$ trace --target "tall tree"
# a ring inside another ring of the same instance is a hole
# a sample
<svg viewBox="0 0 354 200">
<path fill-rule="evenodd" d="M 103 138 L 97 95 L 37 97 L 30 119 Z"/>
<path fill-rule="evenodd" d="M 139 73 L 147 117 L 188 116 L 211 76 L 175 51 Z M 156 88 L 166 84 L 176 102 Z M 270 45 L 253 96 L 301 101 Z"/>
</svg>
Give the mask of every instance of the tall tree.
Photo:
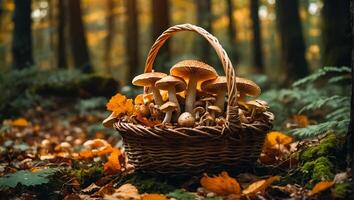
<svg viewBox="0 0 354 200">
<path fill-rule="evenodd" d="M 233 11 L 234 9 L 232 0 L 227 0 L 227 12 L 229 20 L 228 32 L 230 40 L 230 44 L 232 45 L 231 51 L 232 51 L 230 56 L 234 63 L 235 65 L 236 63 L 234 62 L 238 62 L 238 50 L 237 45 L 236 28 L 235 21 L 233 15 Z"/>
<path fill-rule="evenodd" d="M 169 12 L 169 1 L 167 0 L 152 0 L 152 5 L 151 9 L 152 15 L 152 36 L 153 42 L 160 36 L 162 32 L 166 30 L 169 26 L 170 21 Z M 157 67 L 157 69 L 161 68 L 161 65 L 165 64 L 170 57 L 170 53 L 169 42 L 165 42 L 164 46 L 160 51 L 159 55 L 157 58 L 157 62 L 156 66 L 160 66 L 160 67 Z"/>
<path fill-rule="evenodd" d="M 14 14 L 13 18 L 14 24 L 13 37 L 12 44 L 13 66 L 14 68 L 19 69 L 28 68 L 34 64 L 32 53 L 32 40 L 31 17 L 31 0 L 14 0 L 15 6 Z"/>
<path fill-rule="evenodd" d="M 253 46 L 252 52 L 252 63 L 255 68 L 256 66 L 256 68 L 258 72 L 262 72 L 264 71 L 262 54 L 261 35 L 260 21 L 258 12 L 259 6 L 259 0 L 251 0 L 250 3 L 250 7 L 252 23 L 252 28 L 253 38 L 252 42 Z"/>
<path fill-rule="evenodd" d="M 127 29 L 126 38 L 127 36 L 126 43 L 126 48 L 128 56 L 128 64 L 129 68 L 128 73 L 128 80 L 132 80 L 137 73 L 137 72 L 139 68 L 138 41 L 138 32 L 137 7 L 136 0 L 128 0 L 126 1 L 127 5 L 127 16 L 126 25 Z"/>
<path fill-rule="evenodd" d="M 351 62 L 351 51 L 352 43 L 350 17 L 351 19 L 350 8 L 350 0 L 343 0 L 339 1 L 329 0 L 323 0 L 324 4 L 322 12 L 323 18 L 322 28 L 323 40 L 323 64 L 329 66 L 350 66 Z"/>
<path fill-rule="evenodd" d="M 69 23 L 69 31 L 71 48 L 75 67 L 76 67 L 80 68 L 83 72 L 88 73 L 93 71 L 90 61 L 90 59 L 87 45 L 86 40 L 84 27 L 82 19 L 81 3 L 80 0 L 67 0 L 68 5 Z"/>
<path fill-rule="evenodd" d="M 197 20 L 198 26 L 200 26 L 206 30 L 210 33 L 212 33 L 213 32 L 212 27 L 212 20 L 213 16 L 212 13 L 211 0 L 196 0 L 197 10 Z M 210 54 L 211 52 L 211 47 L 209 43 L 204 38 L 200 37 L 198 37 L 197 41 L 200 45 L 196 45 L 200 57 L 206 62 L 210 64 L 211 64 Z"/>
<path fill-rule="evenodd" d="M 111 53 L 112 45 L 114 37 L 114 28 L 115 16 L 114 12 L 115 4 L 114 0 L 107 0 L 107 13 L 106 20 L 107 32 L 107 36 L 105 42 L 105 52 L 104 54 L 105 66 L 107 70 L 107 73 L 111 73 L 112 62 L 111 61 Z"/>
<path fill-rule="evenodd" d="M 282 54 L 281 59 L 281 64 L 286 70 L 287 80 L 289 83 L 299 78 L 305 77 L 309 72 L 308 66 L 305 57 L 305 46 L 301 23 L 299 13 L 299 4 L 298 0 L 284 0 L 276 1 L 277 24 L 280 37 L 281 45 L 281 50 Z"/>
<path fill-rule="evenodd" d="M 66 14 L 66 10 L 65 1 L 61 0 L 57 1 L 58 10 L 57 21 L 58 25 L 57 30 L 57 56 L 58 68 L 67 68 L 67 62 L 65 36 L 65 23 L 66 19 L 65 18 Z"/>
</svg>

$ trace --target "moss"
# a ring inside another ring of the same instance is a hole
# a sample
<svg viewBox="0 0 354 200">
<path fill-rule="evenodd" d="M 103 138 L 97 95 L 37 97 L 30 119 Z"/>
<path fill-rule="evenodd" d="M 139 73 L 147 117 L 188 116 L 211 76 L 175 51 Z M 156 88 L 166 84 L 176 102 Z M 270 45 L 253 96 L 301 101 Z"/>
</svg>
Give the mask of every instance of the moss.
<svg viewBox="0 0 354 200">
<path fill-rule="evenodd" d="M 339 184 L 335 184 L 334 188 L 332 189 L 332 193 L 334 197 L 334 198 L 339 199 L 347 199 L 348 196 L 351 188 L 351 184 L 349 183 L 337 183 Z"/>
<path fill-rule="evenodd" d="M 313 187 L 313 184 L 324 180 L 329 180 L 333 179 L 334 175 L 333 174 L 333 165 L 327 157 L 322 156 L 313 161 L 306 162 L 302 167 L 301 170 L 304 174 L 305 178 L 304 179 L 306 183 L 307 181 L 305 180 L 311 179 L 307 184 L 306 186 L 310 188 L 311 187 Z"/>
<path fill-rule="evenodd" d="M 302 152 L 300 158 L 300 160 L 305 161 L 310 161 L 319 157 L 324 156 L 331 156 L 335 154 L 338 150 L 340 147 L 339 143 L 340 143 L 335 133 L 331 132 L 325 138 L 321 140 L 319 145 L 314 146 L 310 147 Z"/>
<path fill-rule="evenodd" d="M 88 168 L 80 168 L 76 170 L 73 170 L 72 175 L 77 178 L 78 181 L 84 185 L 85 185 L 92 182 L 96 180 L 102 175 L 103 171 L 103 167 L 98 165 L 94 165 Z"/>
</svg>

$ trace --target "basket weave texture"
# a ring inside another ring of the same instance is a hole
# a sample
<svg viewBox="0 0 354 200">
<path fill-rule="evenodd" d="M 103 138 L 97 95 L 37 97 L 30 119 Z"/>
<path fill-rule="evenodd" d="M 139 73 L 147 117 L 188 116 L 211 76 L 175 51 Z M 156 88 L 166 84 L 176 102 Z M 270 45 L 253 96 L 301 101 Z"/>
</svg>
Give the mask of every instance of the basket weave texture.
<svg viewBox="0 0 354 200">
<path fill-rule="evenodd" d="M 138 170 L 149 173 L 170 174 L 188 174 L 221 169 L 237 167 L 243 164 L 251 164 L 256 161 L 260 153 L 266 133 L 272 128 L 271 122 L 266 120 L 259 121 L 255 121 L 249 124 L 241 123 L 239 119 L 237 101 L 237 94 L 235 72 L 229 57 L 215 37 L 200 27 L 189 24 L 181 24 L 169 28 L 155 41 L 148 55 L 145 67 L 145 73 L 152 71 L 153 64 L 159 49 L 165 42 L 169 38 L 177 32 L 186 31 L 196 32 L 205 38 L 215 50 L 221 62 L 226 75 L 228 90 L 228 95 L 226 118 L 226 124 L 223 126 L 198 126 L 193 128 L 181 127 L 166 127 L 162 126 L 148 127 L 142 125 L 130 123 L 119 120 L 113 125 L 123 138 L 124 145 L 128 158 L 128 162 L 133 165 Z"/>
</svg>

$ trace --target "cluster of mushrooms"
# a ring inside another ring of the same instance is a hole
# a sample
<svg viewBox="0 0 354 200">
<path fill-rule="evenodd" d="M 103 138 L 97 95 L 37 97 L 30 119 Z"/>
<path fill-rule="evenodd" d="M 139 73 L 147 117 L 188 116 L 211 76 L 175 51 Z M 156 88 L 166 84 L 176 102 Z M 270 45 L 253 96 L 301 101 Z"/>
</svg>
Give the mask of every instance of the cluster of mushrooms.
<svg viewBox="0 0 354 200">
<path fill-rule="evenodd" d="M 202 62 L 194 60 L 184 60 L 174 65 L 170 71 L 170 75 L 159 72 L 151 72 L 142 74 L 135 77 L 132 82 L 134 86 L 143 86 L 145 93 L 137 96 L 134 102 L 142 116 L 153 121 L 162 121 L 161 125 L 168 126 L 194 127 L 197 126 L 213 126 L 217 125 L 221 126 L 225 123 L 227 83 L 225 76 L 219 76 L 214 68 Z M 267 113 L 268 106 L 267 103 L 261 100 L 256 100 L 246 101 L 246 96 L 256 97 L 260 95 L 261 89 L 252 81 L 247 79 L 236 77 L 238 95 L 238 99 L 240 120 L 244 123 L 249 123 L 256 120 L 257 115 Z M 268 118 L 273 118 L 269 113 Z"/>
</svg>

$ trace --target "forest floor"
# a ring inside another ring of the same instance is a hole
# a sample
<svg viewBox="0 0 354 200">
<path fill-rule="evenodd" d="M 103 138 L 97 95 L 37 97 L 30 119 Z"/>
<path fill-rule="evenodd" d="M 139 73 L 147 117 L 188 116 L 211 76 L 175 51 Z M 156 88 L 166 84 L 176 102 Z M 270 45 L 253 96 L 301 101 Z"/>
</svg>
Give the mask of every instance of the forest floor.
<svg viewBox="0 0 354 200">
<path fill-rule="evenodd" d="M 350 185 L 348 175 L 345 171 L 345 158 L 341 155 L 343 140 L 330 131 L 325 134 L 310 139 L 298 141 L 280 132 L 270 132 L 267 138 L 259 161 L 246 172 L 231 171 L 214 174 L 175 178 L 151 176 L 135 172 L 131 166 L 125 164 L 125 159 L 120 138 L 114 131 L 100 128 L 100 124 L 104 117 L 98 110 L 81 113 L 71 105 L 64 103 L 60 110 L 46 110 L 40 106 L 26 111 L 21 118 L 3 121 L 0 131 L 0 176 L 0 199 L 151 199 L 281 199 L 339 199 L 347 197 Z M 335 163 L 332 156 L 337 156 Z"/>
</svg>

